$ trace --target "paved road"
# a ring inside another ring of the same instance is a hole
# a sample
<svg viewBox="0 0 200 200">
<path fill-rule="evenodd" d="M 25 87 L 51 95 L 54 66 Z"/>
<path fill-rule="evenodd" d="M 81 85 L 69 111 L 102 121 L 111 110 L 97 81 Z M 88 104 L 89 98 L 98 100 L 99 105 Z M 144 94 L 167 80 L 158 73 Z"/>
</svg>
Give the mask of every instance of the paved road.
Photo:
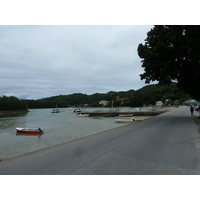
<svg viewBox="0 0 200 200">
<path fill-rule="evenodd" d="M 14 174 L 40 175 L 47 174 L 52 175 L 54 174 L 59 175 L 88 174 L 123 175 L 135 174 L 140 175 L 146 174 L 148 175 L 155 174 L 161 175 L 168 174 L 200 174 L 200 148 L 198 127 L 193 119 L 190 115 L 188 107 L 180 107 L 180 108 L 143 121 L 132 124 L 84 138 L 43 150 L 38 151 L 33 153 L 0 162 L 0 174 Z"/>
</svg>

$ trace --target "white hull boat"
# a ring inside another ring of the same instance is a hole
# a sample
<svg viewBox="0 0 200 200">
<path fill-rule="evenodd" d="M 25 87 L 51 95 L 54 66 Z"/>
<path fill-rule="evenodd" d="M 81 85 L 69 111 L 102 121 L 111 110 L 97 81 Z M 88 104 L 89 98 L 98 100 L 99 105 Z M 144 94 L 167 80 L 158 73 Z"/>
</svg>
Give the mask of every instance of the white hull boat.
<svg viewBox="0 0 200 200">
<path fill-rule="evenodd" d="M 40 128 L 16 128 L 17 133 L 21 133 L 32 134 L 40 134 L 44 133 L 42 129 Z"/>
<path fill-rule="evenodd" d="M 129 119 L 116 119 L 115 122 L 118 123 L 131 123 L 135 121 L 135 119 L 133 118 Z"/>
<path fill-rule="evenodd" d="M 74 112 L 76 113 L 80 113 L 81 111 L 81 109 L 79 108 L 75 108 Z"/>
<path fill-rule="evenodd" d="M 54 109 L 53 108 L 52 113 L 60 113 L 60 109 Z"/>
<path fill-rule="evenodd" d="M 77 113 L 76 116 L 81 117 L 89 117 L 89 114 L 85 114 Z"/>
</svg>

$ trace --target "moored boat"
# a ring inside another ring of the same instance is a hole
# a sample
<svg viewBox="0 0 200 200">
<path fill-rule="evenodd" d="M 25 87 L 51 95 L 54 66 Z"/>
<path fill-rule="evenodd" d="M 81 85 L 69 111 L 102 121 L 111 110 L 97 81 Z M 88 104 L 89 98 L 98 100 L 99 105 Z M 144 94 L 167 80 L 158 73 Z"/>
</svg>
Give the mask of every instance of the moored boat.
<svg viewBox="0 0 200 200">
<path fill-rule="evenodd" d="M 106 114 L 108 115 L 104 115 L 104 117 L 114 117 L 118 115 L 115 114 Z"/>
<path fill-rule="evenodd" d="M 75 107 L 74 112 L 79 113 L 81 112 L 81 109 L 80 108 L 76 108 Z"/>
<path fill-rule="evenodd" d="M 52 113 L 60 113 L 60 109 L 54 109 L 53 108 Z"/>
<path fill-rule="evenodd" d="M 119 117 L 132 117 L 134 115 L 132 114 L 120 114 Z"/>
<path fill-rule="evenodd" d="M 135 119 L 133 118 L 129 118 L 131 119 L 116 119 L 115 122 L 118 123 L 131 123 L 135 121 Z"/>
<path fill-rule="evenodd" d="M 77 113 L 76 116 L 81 117 L 89 117 L 89 114 L 85 114 Z"/>
<path fill-rule="evenodd" d="M 29 134 L 27 133 L 34 134 L 40 134 L 44 133 L 42 129 L 40 128 L 16 128 L 17 133 L 25 133 Z"/>
</svg>

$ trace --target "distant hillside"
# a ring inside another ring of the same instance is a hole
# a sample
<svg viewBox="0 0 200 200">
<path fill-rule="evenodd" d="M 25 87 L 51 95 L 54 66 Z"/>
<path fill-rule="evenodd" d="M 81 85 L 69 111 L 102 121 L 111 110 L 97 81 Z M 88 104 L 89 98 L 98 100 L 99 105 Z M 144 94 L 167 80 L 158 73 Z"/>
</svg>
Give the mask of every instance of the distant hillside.
<svg viewBox="0 0 200 200">
<path fill-rule="evenodd" d="M 27 110 L 28 108 L 27 104 L 25 100 L 21 100 L 16 97 L 12 96 L 8 97 L 7 96 L 4 96 L 0 97 L 0 114 L 18 113 L 23 113 L 29 111 Z"/>
<path fill-rule="evenodd" d="M 54 96 L 46 98 L 35 100 L 26 100 L 29 108 L 54 108 L 57 104 L 57 107 L 81 106 L 87 105 L 93 107 L 100 107 L 99 101 L 104 100 L 111 102 L 108 105 L 110 107 L 113 100 L 115 106 L 130 106 L 134 107 L 137 106 L 141 106 L 144 104 L 148 105 L 150 104 L 155 105 L 156 101 L 162 100 L 164 103 L 167 98 L 172 102 L 177 100 L 181 103 L 190 98 L 189 96 L 176 87 L 175 82 L 169 86 L 159 86 L 156 84 L 144 86 L 144 87 L 138 90 L 121 91 L 119 92 L 111 91 L 107 93 L 97 93 L 90 95 L 80 93 L 76 93 L 68 95 L 64 95 Z M 117 96 L 121 98 L 129 98 L 129 100 L 120 101 L 116 99 Z"/>
<path fill-rule="evenodd" d="M 150 104 L 155 105 L 156 100 L 157 101 L 162 101 L 164 104 L 167 99 L 168 99 L 171 104 L 172 102 L 172 105 L 175 100 L 178 100 L 181 104 L 185 101 L 190 98 L 189 96 L 178 88 L 177 88 L 175 83 L 173 83 L 169 86 L 160 86 L 157 84 L 148 85 L 136 91 L 133 97 L 132 98 L 134 101 L 134 98 L 139 99 L 138 101 L 137 103 L 141 104 L 141 103 L 142 102 L 144 104 Z M 133 100 L 132 103 L 134 103 Z"/>
</svg>

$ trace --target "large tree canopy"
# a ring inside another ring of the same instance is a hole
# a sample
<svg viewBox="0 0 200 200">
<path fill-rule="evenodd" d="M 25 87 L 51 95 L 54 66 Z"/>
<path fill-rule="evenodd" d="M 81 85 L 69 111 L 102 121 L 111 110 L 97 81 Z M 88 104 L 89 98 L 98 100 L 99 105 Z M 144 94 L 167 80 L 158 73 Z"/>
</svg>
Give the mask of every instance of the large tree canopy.
<svg viewBox="0 0 200 200">
<path fill-rule="evenodd" d="M 142 80 L 144 79 L 148 84 L 152 81 L 157 81 L 161 85 L 169 84 L 175 81 L 178 87 L 187 93 L 193 98 L 200 101 L 200 26 L 184 25 L 156 25 L 147 33 L 147 37 L 145 40 L 145 44 L 139 44 L 138 49 L 138 54 L 142 61 L 142 66 L 145 72 L 140 75 Z"/>
</svg>

